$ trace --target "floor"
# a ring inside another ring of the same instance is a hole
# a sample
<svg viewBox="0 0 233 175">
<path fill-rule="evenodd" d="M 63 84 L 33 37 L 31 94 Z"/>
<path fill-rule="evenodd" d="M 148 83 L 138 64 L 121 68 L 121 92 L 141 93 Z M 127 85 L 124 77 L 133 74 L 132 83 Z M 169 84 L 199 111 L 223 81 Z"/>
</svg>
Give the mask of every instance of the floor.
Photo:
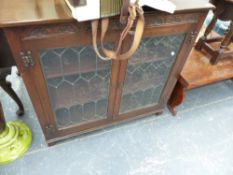
<svg viewBox="0 0 233 175">
<path fill-rule="evenodd" d="M 23 102 L 26 109 L 26 113 L 22 120 L 26 121 L 32 128 L 34 137 L 32 145 L 29 151 L 21 158 L 13 163 L 4 166 L 0 166 L 0 175 L 158 175 L 229 175 L 233 174 L 233 81 L 230 80 L 190 91 L 184 104 L 179 107 L 177 117 L 173 118 L 167 110 L 160 116 L 149 116 L 146 118 L 119 125 L 67 140 L 52 147 L 47 147 L 41 130 L 27 93 L 20 77 L 16 76 L 14 68 L 12 75 L 8 79 L 14 82 L 13 87 L 17 91 Z M 11 99 L 0 89 L 0 95 L 7 120 L 11 120 L 16 119 L 15 112 L 17 108 Z"/>
</svg>

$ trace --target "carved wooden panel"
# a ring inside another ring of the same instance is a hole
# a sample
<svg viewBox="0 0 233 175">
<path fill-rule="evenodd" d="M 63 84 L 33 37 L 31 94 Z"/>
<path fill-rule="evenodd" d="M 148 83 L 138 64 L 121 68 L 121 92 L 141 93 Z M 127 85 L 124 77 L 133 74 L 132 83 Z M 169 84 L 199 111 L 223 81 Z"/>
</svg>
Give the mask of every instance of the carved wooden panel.
<svg viewBox="0 0 233 175">
<path fill-rule="evenodd" d="M 52 37 L 55 35 L 61 35 L 79 33 L 86 31 L 84 32 L 91 32 L 91 23 L 89 22 L 81 22 L 83 23 L 75 22 L 69 22 L 71 23 L 66 23 L 54 24 L 37 26 L 29 27 L 25 27 L 25 28 L 21 34 L 22 39 L 34 39 L 39 38 Z M 162 15 L 158 13 L 158 15 L 155 15 L 145 14 L 145 23 L 146 27 L 165 26 L 171 25 L 175 25 L 191 23 L 197 23 L 200 16 L 200 14 L 194 13 L 183 15 L 184 14 L 166 15 Z M 119 16 L 117 16 L 110 19 L 109 30 L 122 30 L 126 26 L 119 23 Z"/>
<path fill-rule="evenodd" d="M 200 15 L 201 14 L 194 13 L 192 13 L 190 14 L 182 15 L 184 14 L 165 15 L 150 15 L 148 14 L 145 19 L 146 23 L 145 21 L 147 27 L 159 26 L 174 25 L 184 24 L 191 23 L 197 23 L 199 19 Z"/>
<path fill-rule="evenodd" d="M 40 38 L 51 37 L 55 35 L 59 35 L 70 34 L 78 32 L 80 32 L 83 30 L 89 30 L 89 27 L 86 25 L 80 25 L 80 26 L 74 23 L 68 23 L 64 24 L 57 24 L 42 26 L 44 25 L 39 26 L 29 27 L 25 28 L 21 35 L 22 39 L 33 39 Z"/>
</svg>

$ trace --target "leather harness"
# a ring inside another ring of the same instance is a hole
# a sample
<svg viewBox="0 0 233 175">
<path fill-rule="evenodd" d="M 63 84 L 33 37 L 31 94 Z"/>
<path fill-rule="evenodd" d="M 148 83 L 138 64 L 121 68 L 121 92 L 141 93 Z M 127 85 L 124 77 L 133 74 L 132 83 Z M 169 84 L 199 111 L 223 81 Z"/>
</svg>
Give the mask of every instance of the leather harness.
<svg viewBox="0 0 233 175">
<path fill-rule="evenodd" d="M 127 23 L 126 27 L 125 27 L 120 36 L 117 46 L 115 50 L 110 50 L 105 48 L 104 45 L 104 39 L 108 29 L 109 23 L 109 18 L 105 18 L 92 21 L 92 40 L 94 49 L 99 58 L 103 60 L 109 60 L 113 59 L 118 60 L 122 60 L 129 59 L 136 51 L 139 46 L 143 33 L 145 24 L 144 15 L 143 9 L 139 6 L 137 2 L 133 4 L 130 3 L 129 0 L 123 0 L 123 4 L 121 12 L 120 22 L 123 23 Z M 135 29 L 134 36 L 131 47 L 125 53 L 121 53 L 122 48 L 122 44 L 124 40 L 131 30 L 136 19 L 137 19 L 136 27 Z M 101 23 L 101 36 L 100 38 L 101 48 L 105 56 L 101 55 L 97 46 L 97 40 L 98 28 L 100 21 Z"/>
</svg>

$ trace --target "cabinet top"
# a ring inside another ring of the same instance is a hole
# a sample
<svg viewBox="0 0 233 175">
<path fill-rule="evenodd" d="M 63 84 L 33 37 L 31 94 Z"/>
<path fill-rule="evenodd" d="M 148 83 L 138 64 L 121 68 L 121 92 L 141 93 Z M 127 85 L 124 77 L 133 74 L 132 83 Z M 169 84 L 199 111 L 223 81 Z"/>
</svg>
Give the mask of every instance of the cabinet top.
<svg viewBox="0 0 233 175">
<path fill-rule="evenodd" d="M 7 27 L 27 25 L 52 23 L 63 22 L 73 21 L 74 20 L 71 15 L 71 13 L 66 4 L 64 0 L 7 0 L 1 0 L 0 11 L 0 27 Z M 177 7 L 177 11 L 194 11 L 214 8 L 214 6 L 208 2 L 210 0 L 192 0 L 191 2 L 186 0 L 170 0 L 175 3 Z"/>
</svg>

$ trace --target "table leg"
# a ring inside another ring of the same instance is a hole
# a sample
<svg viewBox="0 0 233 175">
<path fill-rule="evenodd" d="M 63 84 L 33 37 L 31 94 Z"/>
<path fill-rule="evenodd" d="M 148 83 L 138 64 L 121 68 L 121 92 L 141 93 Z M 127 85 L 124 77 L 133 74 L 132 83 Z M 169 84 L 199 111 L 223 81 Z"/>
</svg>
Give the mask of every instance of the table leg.
<svg viewBox="0 0 233 175">
<path fill-rule="evenodd" d="M 216 64 L 221 57 L 222 54 L 224 54 L 224 50 L 230 45 L 232 39 L 233 33 L 233 22 L 231 21 L 229 28 L 227 31 L 227 32 L 222 42 L 221 43 L 220 49 L 217 52 L 211 59 L 211 63 L 214 64 Z"/>
<path fill-rule="evenodd" d="M 6 76 L 10 74 L 11 70 L 11 68 L 5 68 L 0 71 L 0 85 L 5 92 L 16 102 L 19 108 L 17 112 L 17 116 L 18 115 L 20 116 L 24 114 L 24 108 L 22 103 L 18 96 L 13 89 L 12 90 L 11 83 L 7 81 L 6 80 Z"/>
<path fill-rule="evenodd" d="M 215 13 L 211 21 L 207 27 L 205 31 L 204 36 L 201 37 L 198 41 L 195 47 L 196 50 L 201 51 L 203 45 L 203 41 L 204 42 L 206 41 L 208 36 L 211 32 L 213 28 L 214 28 L 218 18 L 218 14 L 216 13 Z"/>
<path fill-rule="evenodd" d="M 5 130 L 6 126 L 6 124 L 3 111 L 2 106 L 0 101 L 0 134 Z"/>
</svg>

